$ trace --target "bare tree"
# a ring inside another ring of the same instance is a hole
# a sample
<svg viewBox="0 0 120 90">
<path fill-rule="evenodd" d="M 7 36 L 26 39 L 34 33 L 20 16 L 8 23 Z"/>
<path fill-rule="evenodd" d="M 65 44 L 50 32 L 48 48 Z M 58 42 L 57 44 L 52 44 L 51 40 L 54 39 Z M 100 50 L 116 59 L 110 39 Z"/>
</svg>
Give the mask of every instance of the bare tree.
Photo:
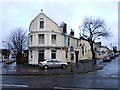
<svg viewBox="0 0 120 90">
<path fill-rule="evenodd" d="M 93 45 L 96 39 L 97 39 L 101 37 L 106 37 L 110 36 L 110 34 L 109 30 L 108 30 L 106 25 L 104 21 L 105 20 L 103 20 L 99 18 L 94 19 L 91 17 L 86 17 L 83 21 L 83 23 L 81 27 L 80 28 L 81 31 L 80 32 L 81 37 L 83 37 L 88 40 L 89 43 L 91 47 L 92 57 L 92 58 L 96 64 L 95 58 L 95 54 L 94 50 Z"/>
<path fill-rule="evenodd" d="M 9 35 L 7 44 L 9 49 L 13 51 L 15 53 L 17 61 L 18 64 L 19 62 L 21 59 L 21 58 L 23 51 L 26 47 L 26 31 L 21 28 L 17 28 L 11 32 L 10 31 L 10 35 Z"/>
</svg>

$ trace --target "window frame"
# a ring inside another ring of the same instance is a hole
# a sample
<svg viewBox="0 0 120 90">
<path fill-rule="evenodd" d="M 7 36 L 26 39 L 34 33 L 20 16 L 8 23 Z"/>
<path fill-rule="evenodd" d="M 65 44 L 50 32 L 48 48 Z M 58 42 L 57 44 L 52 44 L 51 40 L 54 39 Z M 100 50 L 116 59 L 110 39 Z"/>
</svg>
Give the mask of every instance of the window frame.
<svg viewBox="0 0 120 90">
<path fill-rule="evenodd" d="M 30 35 L 30 45 L 34 44 L 33 43 L 33 35 Z"/>
<path fill-rule="evenodd" d="M 79 41 L 77 39 L 77 48 L 79 45 Z"/>
<path fill-rule="evenodd" d="M 84 46 L 82 46 L 82 55 L 86 54 L 85 53 L 84 50 Z"/>
<path fill-rule="evenodd" d="M 32 60 L 33 56 L 33 52 L 34 51 L 30 50 L 30 57 Z"/>
<path fill-rule="evenodd" d="M 56 59 L 56 50 L 51 50 L 51 59 Z M 55 56 L 55 57 L 54 58 L 54 56 Z"/>
<path fill-rule="evenodd" d="M 45 44 L 45 35 L 43 34 L 38 34 L 38 43 L 41 44 Z"/>
<path fill-rule="evenodd" d="M 70 38 L 68 38 L 68 46 L 70 46 Z"/>
<path fill-rule="evenodd" d="M 65 57 L 68 58 L 68 51 L 66 51 L 66 53 Z"/>
<path fill-rule="evenodd" d="M 57 40 L 55 39 L 57 39 L 57 35 L 53 34 L 51 36 L 51 41 L 52 39 L 51 43 L 54 44 L 56 44 Z M 54 38 L 54 36 L 55 36 L 55 37 Z"/>
<path fill-rule="evenodd" d="M 39 29 L 44 29 L 44 19 L 42 18 L 40 18 L 39 23 Z M 42 22 L 42 26 L 41 24 Z"/>
</svg>

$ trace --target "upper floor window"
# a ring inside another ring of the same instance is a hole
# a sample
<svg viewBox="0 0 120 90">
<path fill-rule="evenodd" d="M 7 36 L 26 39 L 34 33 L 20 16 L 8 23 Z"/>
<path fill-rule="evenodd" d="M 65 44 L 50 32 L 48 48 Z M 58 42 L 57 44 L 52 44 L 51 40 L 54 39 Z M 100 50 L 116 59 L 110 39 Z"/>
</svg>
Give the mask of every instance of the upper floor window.
<svg viewBox="0 0 120 90">
<path fill-rule="evenodd" d="M 82 55 L 86 54 L 84 52 L 84 46 L 82 46 Z"/>
<path fill-rule="evenodd" d="M 44 44 L 44 34 L 39 34 L 39 44 Z"/>
<path fill-rule="evenodd" d="M 43 28 L 44 28 L 44 19 L 42 17 L 40 20 L 40 29 Z"/>
<path fill-rule="evenodd" d="M 30 39 L 30 45 L 32 45 L 33 40 L 33 36 L 31 34 Z"/>
<path fill-rule="evenodd" d="M 87 51 L 87 44 L 85 47 L 85 54 Z"/>
<path fill-rule="evenodd" d="M 52 35 L 52 44 L 56 44 L 56 35 Z"/>
<path fill-rule="evenodd" d="M 32 60 L 33 57 L 33 53 L 31 49 L 30 51 L 30 57 Z"/>
<path fill-rule="evenodd" d="M 68 46 L 70 46 L 70 38 L 68 38 Z"/>
<path fill-rule="evenodd" d="M 77 48 L 79 44 L 78 40 L 77 39 Z"/>
</svg>

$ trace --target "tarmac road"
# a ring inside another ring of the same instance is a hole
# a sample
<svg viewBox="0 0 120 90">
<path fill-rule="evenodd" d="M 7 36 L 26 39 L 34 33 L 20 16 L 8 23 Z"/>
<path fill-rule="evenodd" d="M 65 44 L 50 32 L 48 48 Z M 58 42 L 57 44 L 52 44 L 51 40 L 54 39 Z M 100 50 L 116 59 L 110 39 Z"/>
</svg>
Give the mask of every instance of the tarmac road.
<svg viewBox="0 0 120 90">
<path fill-rule="evenodd" d="M 69 75 L 49 76 L 2 76 L 2 84 L 0 84 L 0 86 L 3 86 L 3 88 L 46 88 L 63 89 L 67 89 L 71 90 L 84 88 L 89 89 L 102 89 L 117 88 L 114 90 L 118 90 L 119 86 L 120 88 L 119 82 L 120 76 L 120 72 L 118 70 L 118 61 L 120 60 L 120 56 L 118 57 L 117 57 L 110 62 L 102 62 L 106 64 L 103 69 L 97 70 L 96 71 L 82 74 L 73 75 Z"/>
</svg>

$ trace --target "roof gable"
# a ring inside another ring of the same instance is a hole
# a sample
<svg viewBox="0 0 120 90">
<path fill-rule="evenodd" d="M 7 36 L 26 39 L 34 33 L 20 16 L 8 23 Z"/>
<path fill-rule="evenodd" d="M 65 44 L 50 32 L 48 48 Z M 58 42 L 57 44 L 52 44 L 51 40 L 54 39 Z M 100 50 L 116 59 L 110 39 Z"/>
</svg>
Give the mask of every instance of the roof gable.
<svg viewBox="0 0 120 90">
<path fill-rule="evenodd" d="M 29 26 L 29 29 L 32 23 L 33 21 L 34 23 L 35 19 L 41 15 L 45 16 L 47 18 L 54 23 L 59 27 L 58 24 L 51 19 L 46 15 L 43 13 L 39 13 L 31 22 Z"/>
</svg>

